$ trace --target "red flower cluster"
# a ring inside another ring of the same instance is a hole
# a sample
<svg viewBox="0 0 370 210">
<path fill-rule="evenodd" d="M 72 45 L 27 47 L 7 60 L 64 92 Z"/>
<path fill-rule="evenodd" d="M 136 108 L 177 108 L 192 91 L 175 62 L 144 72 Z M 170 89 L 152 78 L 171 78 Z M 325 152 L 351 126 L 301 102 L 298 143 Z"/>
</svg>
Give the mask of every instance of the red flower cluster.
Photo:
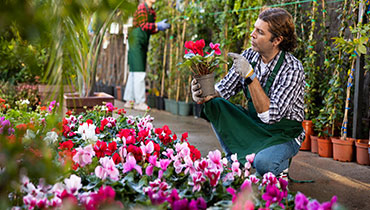
<svg viewBox="0 0 370 210">
<path fill-rule="evenodd" d="M 98 158 L 99 159 L 106 156 L 106 155 L 111 156 L 117 149 L 117 143 L 114 141 L 110 142 L 107 146 L 107 143 L 103 141 L 98 140 L 96 144 L 95 144 L 93 148 L 94 148 L 95 153 Z"/>
<path fill-rule="evenodd" d="M 185 54 L 190 53 L 198 54 L 202 56 L 204 56 L 203 48 L 205 47 L 205 43 L 204 39 L 200 39 L 202 40 L 198 40 L 194 43 L 193 41 L 186 41 L 185 44 L 185 48 L 186 48 L 190 50 L 190 52 L 189 52 L 185 49 Z"/>
</svg>

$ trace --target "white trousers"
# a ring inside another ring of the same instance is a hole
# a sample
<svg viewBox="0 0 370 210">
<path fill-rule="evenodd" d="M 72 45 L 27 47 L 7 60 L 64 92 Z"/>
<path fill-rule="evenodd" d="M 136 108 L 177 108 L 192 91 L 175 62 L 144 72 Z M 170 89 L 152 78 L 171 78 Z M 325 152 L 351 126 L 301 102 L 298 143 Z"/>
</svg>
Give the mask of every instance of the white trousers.
<svg viewBox="0 0 370 210">
<path fill-rule="evenodd" d="M 146 72 L 129 72 L 127 83 L 125 88 L 124 97 L 123 99 L 126 101 L 133 101 L 136 103 L 144 103 L 145 101 L 145 80 Z"/>
</svg>

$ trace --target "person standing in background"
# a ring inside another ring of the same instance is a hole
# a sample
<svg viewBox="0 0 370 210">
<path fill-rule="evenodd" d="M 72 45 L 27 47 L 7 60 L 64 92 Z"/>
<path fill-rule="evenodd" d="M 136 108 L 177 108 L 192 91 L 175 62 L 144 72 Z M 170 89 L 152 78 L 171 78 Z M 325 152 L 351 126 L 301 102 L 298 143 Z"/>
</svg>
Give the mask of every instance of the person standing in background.
<svg viewBox="0 0 370 210">
<path fill-rule="evenodd" d="M 140 4 L 134 14 L 133 21 L 133 28 L 129 35 L 129 47 L 128 56 L 129 70 L 129 74 L 124 94 L 124 99 L 126 102 L 124 105 L 125 108 L 133 108 L 137 110 L 144 111 L 149 108 L 145 101 L 145 86 L 147 51 L 148 51 L 149 39 L 151 34 L 154 34 L 160 31 L 164 31 L 171 27 L 167 22 L 167 18 L 155 24 L 156 18 L 156 12 L 152 7 L 156 0 L 144 0 L 144 2 Z"/>
</svg>

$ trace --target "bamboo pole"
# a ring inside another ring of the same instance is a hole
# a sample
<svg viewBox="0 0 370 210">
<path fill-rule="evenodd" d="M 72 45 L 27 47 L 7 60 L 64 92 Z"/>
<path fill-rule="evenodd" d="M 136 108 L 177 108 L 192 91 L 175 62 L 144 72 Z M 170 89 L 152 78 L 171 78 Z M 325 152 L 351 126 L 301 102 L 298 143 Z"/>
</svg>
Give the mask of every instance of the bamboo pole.
<svg viewBox="0 0 370 210">
<path fill-rule="evenodd" d="M 346 140 L 347 136 L 348 116 L 349 104 L 351 92 L 352 83 L 353 79 L 353 74 L 355 70 L 355 64 L 357 56 L 359 56 L 355 50 L 354 51 L 355 55 L 356 53 L 356 57 L 353 57 L 351 68 L 348 77 L 347 88 L 346 93 L 346 97 L 345 110 L 344 117 L 342 125 L 341 134 L 341 138 L 342 140 Z M 362 15 L 359 19 L 358 23 L 362 23 L 363 20 Z M 356 39 L 359 39 L 360 37 L 360 33 L 358 32 L 357 31 Z M 356 23 L 354 23 L 354 29 L 356 29 Z M 359 14 L 363 14 L 363 12 L 359 12 Z M 361 8 L 364 9 L 365 9 L 365 7 Z"/>
<path fill-rule="evenodd" d="M 165 44 L 164 48 L 163 63 L 162 71 L 161 86 L 161 97 L 163 97 L 164 93 L 164 88 L 165 76 L 166 70 L 165 72 L 167 53 L 167 44 L 169 33 L 167 29 L 166 34 L 166 36 L 164 37 L 166 37 L 164 42 Z"/>
</svg>

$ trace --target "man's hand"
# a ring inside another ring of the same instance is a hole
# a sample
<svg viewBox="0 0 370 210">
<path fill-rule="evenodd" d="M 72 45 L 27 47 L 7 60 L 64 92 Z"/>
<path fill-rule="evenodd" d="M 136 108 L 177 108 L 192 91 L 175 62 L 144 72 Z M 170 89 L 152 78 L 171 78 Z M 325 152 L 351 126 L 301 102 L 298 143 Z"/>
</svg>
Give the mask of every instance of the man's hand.
<svg viewBox="0 0 370 210">
<path fill-rule="evenodd" d="M 230 52 L 228 55 L 229 57 L 233 58 L 235 71 L 236 72 L 241 76 L 244 78 L 247 78 L 253 75 L 254 71 L 252 67 L 249 62 L 248 62 L 246 58 L 239 54 Z"/>
<path fill-rule="evenodd" d="M 165 19 L 157 23 L 157 29 L 160 31 L 164 31 L 171 27 L 171 26 L 168 22 L 167 24 L 167 19 Z"/>
<path fill-rule="evenodd" d="M 216 92 L 215 95 L 208 96 L 204 97 L 201 96 L 202 93 L 201 86 L 197 81 L 196 79 L 193 79 L 191 83 L 191 87 L 192 95 L 193 100 L 198 104 L 201 104 L 206 102 L 218 96 Z"/>
</svg>

